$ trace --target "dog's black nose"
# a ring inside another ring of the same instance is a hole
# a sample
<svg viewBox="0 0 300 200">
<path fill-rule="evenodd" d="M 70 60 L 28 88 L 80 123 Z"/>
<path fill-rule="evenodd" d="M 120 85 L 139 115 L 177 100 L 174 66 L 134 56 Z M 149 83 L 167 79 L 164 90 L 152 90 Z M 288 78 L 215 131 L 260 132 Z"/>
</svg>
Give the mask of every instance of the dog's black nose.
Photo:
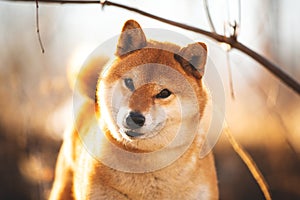
<svg viewBox="0 0 300 200">
<path fill-rule="evenodd" d="M 141 113 L 137 112 L 130 112 L 126 119 L 126 123 L 129 128 L 132 129 L 137 129 L 143 126 L 145 122 L 145 118 Z"/>
</svg>

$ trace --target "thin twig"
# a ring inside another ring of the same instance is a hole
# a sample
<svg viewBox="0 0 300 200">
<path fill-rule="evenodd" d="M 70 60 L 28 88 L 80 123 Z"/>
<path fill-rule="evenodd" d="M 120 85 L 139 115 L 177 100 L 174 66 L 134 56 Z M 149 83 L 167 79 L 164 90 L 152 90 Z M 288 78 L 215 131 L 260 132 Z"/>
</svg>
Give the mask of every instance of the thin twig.
<svg viewBox="0 0 300 200">
<path fill-rule="evenodd" d="M 235 99 L 235 96 L 233 84 L 232 72 L 230 62 L 230 58 L 229 51 L 226 51 L 226 59 L 228 72 L 229 84 L 231 96 L 232 99 Z"/>
<path fill-rule="evenodd" d="M 271 200 L 271 197 L 266 180 L 265 181 L 264 177 L 251 157 L 242 147 L 234 138 L 228 126 L 225 121 L 225 129 L 224 129 L 226 136 L 227 137 L 235 152 L 236 152 L 246 165 L 258 184 L 266 200 Z"/>
<path fill-rule="evenodd" d="M 281 116 L 278 112 L 274 106 L 269 108 L 268 109 L 272 116 L 278 123 L 282 127 L 283 131 L 280 131 L 281 135 L 283 136 L 284 140 L 292 152 L 296 157 L 296 159 L 300 160 L 299 159 L 299 155 L 292 142 L 290 138 L 289 137 L 291 134 L 288 128 L 288 127 L 284 121 Z"/>
<path fill-rule="evenodd" d="M 45 52 L 43 44 L 41 38 L 39 26 L 39 7 L 38 0 L 36 0 L 36 30 L 38 38 L 42 53 L 43 53 Z"/>
<path fill-rule="evenodd" d="M 283 118 L 282 119 L 282 115 L 276 107 L 278 95 L 279 84 L 276 84 L 276 98 L 274 94 L 267 94 L 257 80 L 253 81 L 255 82 L 250 82 L 249 78 L 248 80 L 247 78 L 247 84 L 253 86 L 257 94 L 260 94 L 263 98 L 267 100 L 266 105 L 267 110 L 271 117 L 279 123 L 276 124 L 279 124 L 281 129 L 280 133 L 284 139 L 284 140 L 291 151 L 296 157 L 298 163 L 300 160 L 300 155 L 294 146 L 292 140 L 289 136 L 292 134 L 288 127 L 290 127 L 285 122 Z M 245 75 L 248 73 L 243 71 L 241 72 Z M 273 95 L 273 97 L 272 97 L 269 95 Z"/>
<path fill-rule="evenodd" d="M 229 53 L 231 49 L 231 46 L 227 45 L 230 47 L 227 47 L 224 49 L 226 54 L 226 61 L 228 73 L 229 85 L 231 96 L 232 100 L 233 99 L 235 98 L 234 91 L 232 76 L 232 74 L 230 62 L 230 57 Z M 224 35 L 226 35 L 226 28 L 228 24 L 229 23 L 225 23 L 224 26 Z M 235 33 L 233 32 L 231 36 L 237 38 L 234 35 Z"/>
<path fill-rule="evenodd" d="M 279 67 L 271 62 L 267 59 L 236 40 L 236 38 L 232 37 L 228 37 L 211 32 L 198 28 L 181 23 L 170 20 L 151 14 L 141 10 L 124 5 L 108 1 L 102 2 L 102 6 L 113 6 L 134 12 L 138 13 L 145 16 L 165 23 L 187 30 L 202 34 L 215 40 L 219 42 L 227 43 L 232 47 L 237 49 L 249 56 L 255 60 L 263 66 L 280 80 L 287 86 L 295 91 L 300 96 L 300 84 L 286 73 Z M 99 4 L 99 1 L 77 1 L 55 0 L 39 0 L 39 2 L 49 3 L 72 4 Z M 25 2 L 35 1 L 33 0 L 10 0 L 15 2 L 19 1 Z"/>
<path fill-rule="evenodd" d="M 295 156 L 296 156 L 296 158 L 299 162 L 299 155 L 295 147 L 294 146 L 290 137 L 291 133 L 289 130 L 288 126 L 283 119 L 280 113 L 276 107 L 279 89 L 279 85 L 275 85 L 276 89 L 271 90 L 268 94 L 263 90 L 259 84 L 258 85 L 257 83 L 255 88 L 259 94 L 260 93 L 264 98 L 265 99 L 267 99 L 266 106 L 267 109 L 273 119 L 276 120 L 282 129 L 282 131 L 279 131 L 287 145 Z M 276 90 L 275 95 L 273 91 Z"/>
<path fill-rule="evenodd" d="M 238 0 L 238 24 L 237 22 L 238 26 L 238 28 L 240 32 L 241 26 L 241 0 Z"/>
<path fill-rule="evenodd" d="M 216 30 L 211 17 L 210 10 L 208 4 L 208 0 L 204 0 L 204 4 L 206 13 L 210 27 L 212 31 L 212 32 L 216 33 Z"/>
</svg>

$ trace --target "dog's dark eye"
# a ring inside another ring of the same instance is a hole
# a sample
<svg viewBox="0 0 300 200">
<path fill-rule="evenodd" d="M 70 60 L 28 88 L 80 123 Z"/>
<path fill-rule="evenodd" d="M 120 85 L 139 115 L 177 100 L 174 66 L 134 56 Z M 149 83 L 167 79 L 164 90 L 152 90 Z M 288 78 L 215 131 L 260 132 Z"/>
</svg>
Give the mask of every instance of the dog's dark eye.
<svg viewBox="0 0 300 200">
<path fill-rule="evenodd" d="M 168 89 L 164 89 L 159 92 L 161 93 L 158 93 L 155 97 L 159 99 L 163 99 L 168 97 L 172 94 Z"/>
<path fill-rule="evenodd" d="M 135 90 L 133 82 L 134 81 L 130 78 L 125 78 L 124 81 L 125 85 L 130 91 L 134 91 Z"/>
</svg>

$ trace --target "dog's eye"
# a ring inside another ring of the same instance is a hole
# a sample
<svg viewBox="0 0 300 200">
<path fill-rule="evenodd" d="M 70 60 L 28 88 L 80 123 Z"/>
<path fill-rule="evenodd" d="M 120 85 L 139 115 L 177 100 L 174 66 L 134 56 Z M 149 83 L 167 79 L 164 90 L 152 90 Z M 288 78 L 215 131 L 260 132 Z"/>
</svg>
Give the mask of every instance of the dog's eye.
<svg viewBox="0 0 300 200">
<path fill-rule="evenodd" d="M 168 97 L 172 94 L 168 89 L 164 89 L 159 92 L 161 93 L 158 93 L 155 97 L 159 99 L 163 99 Z"/>
<path fill-rule="evenodd" d="M 134 81 L 130 78 L 125 78 L 124 81 L 125 86 L 131 91 L 134 91 L 135 90 L 133 82 Z"/>
</svg>

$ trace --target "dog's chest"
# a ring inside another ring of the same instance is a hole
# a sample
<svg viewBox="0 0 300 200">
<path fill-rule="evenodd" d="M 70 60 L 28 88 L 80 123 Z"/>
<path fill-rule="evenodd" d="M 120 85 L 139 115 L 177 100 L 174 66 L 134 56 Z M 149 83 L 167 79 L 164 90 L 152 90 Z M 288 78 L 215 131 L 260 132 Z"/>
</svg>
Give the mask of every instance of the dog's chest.
<svg viewBox="0 0 300 200">
<path fill-rule="evenodd" d="M 195 189 L 195 182 L 197 182 L 198 177 L 193 175 L 194 173 L 191 169 L 187 167 L 183 168 L 176 166 L 171 166 L 164 168 L 164 169 L 149 173 L 126 173 L 114 170 L 102 165 L 98 165 L 92 173 L 90 185 L 91 189 L 90 191 L 98 191 L 95 193 L 99 193 L 99 189 L 107 192 L 108 189 L 112 193 L 119 195 L 118 199 L 164 199 L 185 199 L 190 196 L 189 200 L 194 198 L 193 197 L 197 191 Z"/>
</svg>

